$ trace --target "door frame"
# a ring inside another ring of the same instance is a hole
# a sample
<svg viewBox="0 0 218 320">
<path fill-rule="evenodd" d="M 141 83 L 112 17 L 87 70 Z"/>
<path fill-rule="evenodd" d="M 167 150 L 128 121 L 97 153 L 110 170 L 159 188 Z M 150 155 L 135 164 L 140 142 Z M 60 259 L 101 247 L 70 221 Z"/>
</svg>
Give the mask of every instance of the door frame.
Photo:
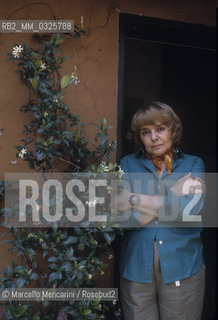
<svg viewBox="0 0 218 320">
<path fill-rule="evenodd" d="M 125 55 L 125 39 L 136 39 L 159 43 L 175 45 L 179 46 L 200 48 L 208 50 L 216 51 L 216 28 L 198 24 L 187 23 L 142 16 L 120 13 L 119 18 L 119 54 L 118 77 L 118 89 L 117 112 L 117 151 L 116 156 L 118 163 L 122 154 L 122 144 L 123 118 L 124 108 L 123 104 L 124 98 L 124 77 Z"/>
</svg>

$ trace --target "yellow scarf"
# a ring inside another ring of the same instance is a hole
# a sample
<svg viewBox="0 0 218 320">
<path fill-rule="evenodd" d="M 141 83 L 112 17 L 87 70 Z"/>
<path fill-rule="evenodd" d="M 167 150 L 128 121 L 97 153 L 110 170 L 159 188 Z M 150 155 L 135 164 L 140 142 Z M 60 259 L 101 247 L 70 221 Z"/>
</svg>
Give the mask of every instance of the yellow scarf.
<svg viewBox="0 0 218 320">
<path fill-rule="evenodd" d="M 147 153 L 146 156 L 150 159 L 151 159 L 156 169 L 157 174 L 159 175 L 162 169 L 161 166 L 162 166 L 162 162 L 164 161 L 166 166 L 167 172 L 167 174 L 170 174 L 172 171 L 173 153 L 174 152 L 170 151 L 162 156 L 153 156 Z"/>
</svg>

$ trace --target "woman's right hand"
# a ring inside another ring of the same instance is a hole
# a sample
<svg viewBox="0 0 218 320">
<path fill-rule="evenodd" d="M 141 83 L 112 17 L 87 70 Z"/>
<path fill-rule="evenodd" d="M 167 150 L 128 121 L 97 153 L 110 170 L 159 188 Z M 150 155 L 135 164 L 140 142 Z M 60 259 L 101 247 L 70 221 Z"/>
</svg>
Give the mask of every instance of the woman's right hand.
<svg viewBox="0 0 218 320">
<path fill-rule="evenodd" d="M 112 208 L 118 211 L 122 212 L 128 210 L 132 208 L 129 202 L 129 197 L 133 194 L 127 190 L 123 188 L 122 188 L 120 192 L 115 196 L 113 197 L 112 202 Z"/>
<path fill-rule="evenodd" d="M 144 225 L 145 225 L 151 222 L 155 219 L 157 218 L 157 211 L 155 210 L 140 210 L 141 215 L 137 218 L 143 226 Z"/>
</svg>

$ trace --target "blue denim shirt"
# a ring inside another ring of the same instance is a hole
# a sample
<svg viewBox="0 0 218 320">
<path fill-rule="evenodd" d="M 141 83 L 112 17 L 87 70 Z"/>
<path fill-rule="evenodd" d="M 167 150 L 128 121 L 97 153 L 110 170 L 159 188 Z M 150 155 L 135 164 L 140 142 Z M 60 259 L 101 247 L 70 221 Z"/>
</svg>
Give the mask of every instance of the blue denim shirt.
<svg viewBox="0 0 218 320">
<path fill-rule="evenodd" d="M 196 227 L 175 227 L 173 223 L 171 227 L 161 227 L 161 222 L 154 221 L 150 224 L 136 229 L 131 229 L 123 240 L 120 259 L 120 270 L 123 277 L 129 280 L 134 281 L 148 283 L 152 283 L 153 253 L 153 246 L 155 237 L 158 245 L 162 279 L 165 284 L 184 279 L 199 271 L 203 263 L 202 244 L 200 236 L 202 228 Z M 175 148 L 173 158 L 172 174 L 167 174 L 166 169 L 160 179 L 158 176 L 152 161 L 145 157 L 143 150 L 141 150 L 137 153 L 131 154 L 122 158 L 120 163 L 122 168 L 127 176 L 131 186 L 132 192 L 136 192 L 133 188 L 134 173 L 150 173 L 154 180 L 154 194 L 158 194 L 158 187 L 161 183 L 165 183 L 170 179 L 176 182 L 178 178 L 186 175 L 190 172 L 195 176 L 203 177 L 205 169 L 203 161 L 198 157 L 185 154 L 178 148 Z M 179 202 L 178 209 L 177 221 L 181 221 L 181 219 L 184 209 L 190 201 L 194 195 L 185 195 L 178 198 Z M 164 205 L 159 210 L 165 209 L 166 211 L 173 210 L 172 204 L 172 200 L 174 196 L 170 190 L 169 182 L 167 184 Z M 190 214 L 195 215 L 199 213 L 203 206 L 203 196 L 199 195 L 200 199 L 192 209 Z M 148 194 L 145 183 L 142 188 L 143 194 Z"/>
</svg>

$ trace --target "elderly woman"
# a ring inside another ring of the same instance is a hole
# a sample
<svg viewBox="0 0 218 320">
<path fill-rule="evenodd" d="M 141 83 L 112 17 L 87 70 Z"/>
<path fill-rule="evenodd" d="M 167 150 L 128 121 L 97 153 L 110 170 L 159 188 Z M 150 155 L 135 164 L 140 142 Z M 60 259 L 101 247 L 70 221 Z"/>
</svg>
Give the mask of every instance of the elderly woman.
<svg viewBox="0 0 218 320">
<path fill-rule="evenodd" d="M 182 135 L 182 126 L 180 120 L 171 107 L 161 102 L 153 102 L 135 113 L 132 119 L 131 125 L 136 141 L 141 147 L 138 152 L 123 157 L 120 164 L 131 187 L 130 190 L 122 189 L 117 198 L 117 210 L 122 211 L 131 210 L 141 228 L 132 228 L 128 233 L 123 241 L 120 260 L 121 286 L 121 297 L 125 320 L 200 320 L 202 310 L 204 293 L 205 267 L 203 262 L 202 245 L 200 235 L 201 227 L 185 227 L 183 211 L 191 201 L 195 195 L 199 196 L 198 201 L 188 211 L 193 220 L 199 221 L 199 213 L 203 206 L 203 194 L 205 190 L 205 185 L 202 179 L 204 170 L 203 161 L 198 157 L 182 153 L 178 146 Z M 143 183 L 141 192 L 134 191 L 134 180 L 137 173 L 142 179 L 146 179 L 147 174 L 152 175 L 154 190 L 153 195 L 148 189 L 148 184 Z M 161 223 L 161 217 L 167 213 L 175 214 L 175 219 L 166 225 Z M 165 188 L 164 195 L 159 193 L 160 185 Z M 183 188 L 186 183 L 194 180 L 193 185 L 188 184 L 189 188 Z"/>
</svg>

